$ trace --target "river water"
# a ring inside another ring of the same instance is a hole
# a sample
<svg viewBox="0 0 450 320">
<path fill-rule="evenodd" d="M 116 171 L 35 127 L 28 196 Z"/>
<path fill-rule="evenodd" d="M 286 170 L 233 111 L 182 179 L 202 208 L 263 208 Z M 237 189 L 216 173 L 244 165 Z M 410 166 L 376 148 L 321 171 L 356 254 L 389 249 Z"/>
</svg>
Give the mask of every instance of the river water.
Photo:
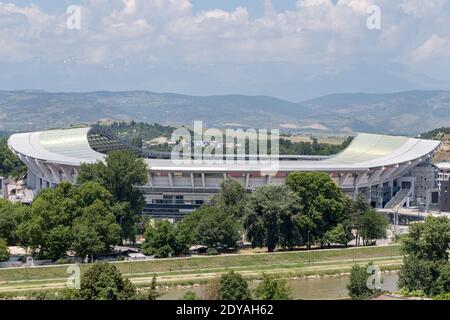
<svg viewBox="0 0 450 320">
<path fill-rule="evenodd" d="M 346 286 L 349 280 L 349 276 L 330 277 L 310 278 L 289 279 L 288 283 L 291 288 L 294 299 L 315 300 L 324 300 L 347 299 L 348 297 Z M 159 299 L 166 300 L 179 300 L 186 292 L 191 291 L 195 292 L 198 296 L 202 296 L 204 288 L 204 285 L 187 287 L 175 286 L 160 290 L 163 295 Z M 382 285 L 383 290 L 393 291 L 397 290 L 398 273 L 390 273 L 381 275 L 383 280 Z M 252 288 L 256 287 L 256 283 L 253 282 L 250 286 Z"/>
</svg>

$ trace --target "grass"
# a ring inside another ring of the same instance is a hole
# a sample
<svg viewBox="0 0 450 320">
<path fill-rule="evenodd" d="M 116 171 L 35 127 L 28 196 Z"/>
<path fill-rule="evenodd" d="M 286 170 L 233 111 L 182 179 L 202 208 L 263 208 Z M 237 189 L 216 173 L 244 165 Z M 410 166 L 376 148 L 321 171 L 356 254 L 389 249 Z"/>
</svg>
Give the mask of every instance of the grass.
<svg viewBox="0 0 450 320">
<path fill-rule="evenodd" d="M 127 262 L 113 262 L 123 274 L 137 284 L 142 285 L 151 281 L 152 274 L 156 273 L 160 283 L 180 284 L 185 282 L 192 283 L 197 283 L 219 275 L 230 269 L 236 270 L 249 278 L 257 278 L 264 272 L 287 277 L 307 275 L 319 275 L 330 272 L 335 273 L 344 270 L 348 271 L 355 263 L 365 263 L 375 259 L 380 265 L 387 266 L 401 264 L 400 251 L 400 246 L 391 246 L 321 250 L 282 252 L 267 254 L 242 254 L 166 259 L 161 259 Z M 0 269 L 0 291 L 7 291 L 35 289 L 48 289 L 52 287 L 64 286 L 66 280 L 69 275 L 66 273 L 67 265 L 39 267 Z M 82 272 L 90 265 L 81 265 Z"/>
</svg>

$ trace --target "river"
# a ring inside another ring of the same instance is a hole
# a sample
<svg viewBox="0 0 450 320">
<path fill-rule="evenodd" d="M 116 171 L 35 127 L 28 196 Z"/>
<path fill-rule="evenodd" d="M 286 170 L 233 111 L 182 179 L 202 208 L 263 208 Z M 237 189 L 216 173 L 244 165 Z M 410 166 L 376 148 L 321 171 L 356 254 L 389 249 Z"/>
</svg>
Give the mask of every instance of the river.
<svg viewBox="0 0 450 320">
<path fill-rule="evenodd" d="M 289 279 L 288 283 L 292 289 L 293 299 L 316 300 L 324 300 L 347 299 L 348 297 L 346 286 L 349 280 L 349 276 L 330 277 Z M 160 298 L 162 300 L 179 300 L 186 292 L 191 291 L 195 292 L 198 296 L 202 296 L 204 288 L 204 284 L 199 286 L 186 287 L 176 286 L 169 287 L 161 290 L 163 294 Z M 394 291 L 397 289 L 398 274 L 394 273 L 382 274 L 382 290 Z M 249 287 L 253 288 L 257 285 L 253 282 Z"/>
</svg>

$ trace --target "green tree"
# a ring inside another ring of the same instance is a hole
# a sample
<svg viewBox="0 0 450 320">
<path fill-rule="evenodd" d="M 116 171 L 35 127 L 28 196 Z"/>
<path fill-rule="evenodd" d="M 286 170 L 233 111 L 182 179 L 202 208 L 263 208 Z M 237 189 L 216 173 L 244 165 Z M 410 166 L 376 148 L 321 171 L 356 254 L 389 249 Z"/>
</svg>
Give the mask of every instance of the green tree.
<svg viewBox="0 0 450 320">
<path fill-rule="evenodd" d="M 239 274 L 232 271 L 227 272 L 229 273 L 224 274 L 220 277 L 219 286 L 219 296 L 220 300 L 251 300 L 251 293 L 248 287 L 246 280 Z"/>
<path fill-rule="evenodd" d="M 214 206 L 205 206 L 198 209 L 184 218 L 180 224 L 180 227 L 183 232 L 184 238 L 191 244 L 200 244 L 208 246 L 209 248 L 234 247 L 239 239 L 239 229 L 237 223 L 227 214 L 222 210 Z"/>
<path fill-rule="evenodd" d="M 157 298 L 161 296 L 157 289 L 157 281 L 155 273 L 152 278 L 152 281 L 150 286 L 146 293 L 146 297 L 145 295 L 146 300 L 157 300 Z"/>
<path fill-rule="evenodd" d="M 293 300 L 292 294 L 292 290 L 287 284 L 286 279 L 276 279 L 268 274 L 263 274 L 263 278 L 255 290 L 255 297 L 260 300 Z"/>
<path fill-rule="evenodd" d="M 387 218 L 378 213 L 372 209 L 368 209 L 359 219 L 359 228 L 358 234 L 362 237 L 364 245 L 368 245 L 372 242 L 377 239 L 382 239 L 386 238 L 386 230 L 388 226 L 388 222 Z"/>
<path fill-rule="evenodd" d="M 71 247 L 76 253 L 78 256 L 83 257 L 87 255 L 96 255 L 109 251 L 110 247 L 118 243 L 120 238 L 120 227 L 116 222 L 115 217 L 101 201 L 95 200 L 93 204 L 83 209 L 82 215 L 74 220 L 73 227 L 73 239 Z"/>
<path fill-rule="evenodd" d="M 245 206 L 245 202 L 247 194 L 245 189 L 240 183 L 233 179 L 227 178 L 221 184 L 221 189 L 218 194 L 218 195 L 213 198 L 213 203 L 227 214 L 236 221 L 240 220 L 243 218 Z"/>
<path fill-rule="evenodd" d="M 360 220 L 362 215 L 371 209 L 371 208 L 364 194 L 360 193 L 357 196 L 355 201 L 352 201 L 351 208 L 350 216 L 348 221 L 349 227 L 357 233 L 355 235 L 356 245 L 360 245 L 360 235 L 359 233 L 361 229 Z"/>
<path fill-rule="evenodd" d="M 88 181 L 96 181 L 102 185 L 111 192 L 115 206 L 116 221 L 121 227 L 121 239 L 134 240 L 136 235 L 136 224 L 138 214 L 142 212 L 145 204 L 145 200 L 141 192 L 134 187 L 144 185 L 148 179 L 146 162 L 131 151 L 112 151 L 105 157 L 105 163 L 99 162 L 92 164 L 82 164 L 79 176 L 77 182 L 81 184 Z"/>
<path fill-rule="evenodd" d="M 450 240 L 450 220 L 445 217 L 428 217 L 424 223 L 415 223 L 410 226 L 408 234 L 403 238 L 402 249 L 405 255 L 416 254 L 419 259 L 423 259 L 431 261 L 448 261 L 448 251 Z"/>
<path fill-rule="evenodd" d="M 312 242 L 323 244 L 325 233 L 335 227 L 340 223 L 346 223 L 349 219 L 350 213 L 351 201 L 334 182 L 328 174 L 324 173 L 312 173 L 296 172 L 289 175 L 286 179 L 286 186 L 296 194 L 301 204 L 302 208 L 301 212 L 295 216 L 295 221 L 301 235 L 302 243 L 304 244 Z"/>
<path fill-rule="evenodd" d="M 450 294 L 450 263 L 447 262 L 442 265 L 439 270 L 439 275 L 436 281 L 435 287 L 437 292 L 440 294 Z"/>
<path fill-rule="evenodd" d="M 142 245 L 142 250 L 145 255 L 154 255 L 158 258 L 165 258 L 174 255 L 178 255 L 188 251 L 188 243 L 179 234 L 179 230 L 177 226 L 168 221 L 161 221 L 156 221 L 154 226 L 150 225 L 148 226 L 144 235 L 145 239 Z"/>
<path fill-rule="evenodd" d="M 347 228 L 342 224 L 338 224 L 338 225 L 325 233 L 323 242 L 324 241 L 329 246 L 332 244 L 341 244 L 345 246 L 347 246 L 348 242 L 352 239 L 351 229 Z"/>
<path fill-rule="evenodd" d="M 363 300 L 368 298 L 381 291 L 375 288 L 371 289 L 367 284 L 368 280 L 371 275 L 368 271 L 372 263 L 370 263 L 365 266 L 355 265 L 352 268 L 350 275 L 349 283 L 347 285 L 347 289 L 350 296 L 353 300 Z"/>
<path fill-rule="evenodd" d="M 20 204 L 13 204 L 6 200 L 0 199 L 0 237 L 6 240 L 9 245 L 15 245 L 17 242 L 17 230 L 18 226 L 22 220 L 25 211 L 29 208 Z"/>
<path fill-rule="evenodd" d="M 300 211 L 300 206 L 297 200 L 290 190 L 283 186 L 276 186 L 271 185 L 267 186 L 258 187 L 249 197 L 245 210 L 245 215 L 243 223 L 247 233 L 247 237 L 252 243 L 252 247 L 267 247 L 270 253 L 279 245 L 285 247 L 292 248 L 298 241 L 298 230 L 294 222 L 294 217 L 296 213 Z"/>
<path fill-rule="evenodd" d="M 7 242 L 3 239 L 0 238 L 0 262 L 7 261 L 9 258 L 9 252 Z"/>
<path fill-rule="evenodd" d="M 448 249 L 450 241 L 450 220 L 445 217 L 429 217 L 422 223 L 416 223 L 411 225 L 409 229 L 409 233 L 402 238 L 403 265 L 399 275 L 399 287 L 412 291 L 420 290 L 424 292 L 429 296 L 440 294 L 445 295 L 450 286 L 450 276 L 448 256 Z"/>
<path fill-rule="evenodd" d="M 416 291 L 420 290 L 424 292 L 428 295 L 430 295 L 437 291 L 435 289 L 435 282 L 438 276 L 438 266 L 434 262 L 421 259 L 415 254 L 408 255 L 410 256 L 405 256 L 403 260 L 403 264 L 400 270 L 398 284 L 399 288 L 403 288 L 409 291 Z"/>
<path fill-rule="evenodd" d="M 55 189 L 48 189 L 42 190 L 33 202 L 30 209 L 26 211 L 17 232 L 20 245 L 29 248 L 40 257 L 56 260 L 64 256 L 68 250 L 74 250 L 78 255 L 95 254 L 108 250 L 111 245 L 118 243 L 118 228 L 111 214 L 112 210 L 111 202 L 113 197 L 104 187 L 95 182 L 88 182 L 78 186 L 74 186 L 64 181 Z"/>
<path fill-rule="evenodd" d="M 132 283 L 128 279 L 124 279 L 121 274 L 113 264 L 111 264 L 100 262 L 93 265 L 82 274 L 80 288 L 76 293 L 77 298 L 81 300 L 129 300 L 134 298 L 136 294 L 136 289 Z"/>
<path fill-rule="evenodd" d="M 24 175 L 27 169 L 26 167 L 15 154 L 10 151 L 7 145 L 7 139 L 1 137 L 0 142 L 0 176 L 3 176 L 7 178 L 10 177 L 17 179 Z"/>
</svg>

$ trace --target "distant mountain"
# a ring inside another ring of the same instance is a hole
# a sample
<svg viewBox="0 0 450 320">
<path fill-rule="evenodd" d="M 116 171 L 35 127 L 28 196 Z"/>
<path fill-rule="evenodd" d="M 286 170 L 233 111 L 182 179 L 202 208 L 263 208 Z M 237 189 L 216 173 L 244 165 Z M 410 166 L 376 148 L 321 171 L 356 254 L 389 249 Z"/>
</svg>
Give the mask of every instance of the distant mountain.
<svg viewBox="0 0 450 320">
<path fill-rule="evenodd" d="M 340 132 L 359 131 L 414 135 L 450 123 L 450 91 L 414 91 L 386 94 L 376 94 L 354 93 L 329 95 L 297 103 L 266 96 L 225 95 L 221 96 L 192 96 L 169 93 L 156 93 L 144 91 L 115 92 L 59 93 L 31 90 L 24 91 L 0 91 L 0 131 L 25 131 L 67 126 L 82 123 L 94 123 L 100 119 L 129 120 L 170 125 L 190 125 L 195 120 L 203 120 L 206 126 L 227 127 L 282 128 L 286 130 L 324 132 Z"/>
<path fill-rule="evenodd" d="M 341 94 L 333 94 L 302 102 L 303 106 L 312 111 L 312 116 L 310 120 L 316 119 L 332 129 L 337 131 L 344 127 L 348 127 L 356 131 L 380 132 L 398 134 L 417 134 L 450 123 L 450 91 L 409 91 L 400 93 L 382 94 L 367 94 L 363 93 Z"/>
</svg>

